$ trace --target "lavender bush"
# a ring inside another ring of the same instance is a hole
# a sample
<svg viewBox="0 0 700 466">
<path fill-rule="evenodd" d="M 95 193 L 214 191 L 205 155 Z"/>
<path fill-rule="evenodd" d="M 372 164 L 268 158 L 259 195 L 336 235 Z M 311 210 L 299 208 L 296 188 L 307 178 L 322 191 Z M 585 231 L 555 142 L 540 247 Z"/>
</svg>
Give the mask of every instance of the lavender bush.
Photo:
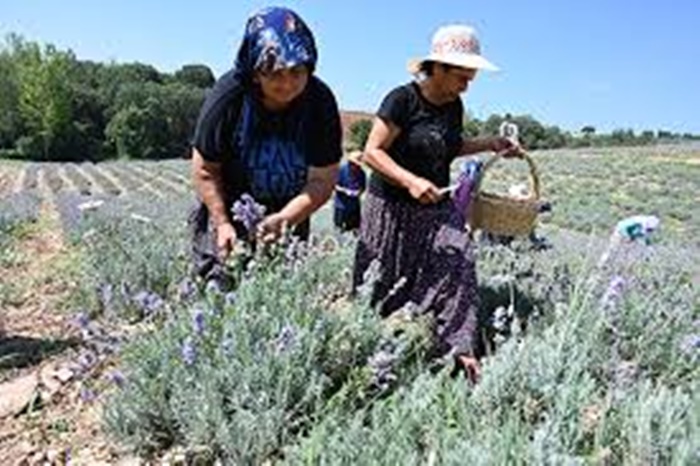
<svg viewBox="0 0 700 466">
<path fill-rule="evenodd" d="M 275 257 L 265 259 L 240 285 L 234 294 L 218 298 L 219 290 L 212 288 L 200 303 L 178 310 L 161 331 L 134 343 L 125 352 L 125 375 L 128 382 L 109 404 L 106 420 L 111 431 L 142 453 L 176 444 L 192 447 L 205 446 L 228 464 L 255 464 L 278 457 L 282 448 L 304 434 L 321 414 L 347 412 L 386 392 L 390 385 L 407 381 L 414 373 L 403 363 L 412 359 L 414 368 L 427 341 L 404 332 L 399 335 L 382 324 L 362 299 L 341 305 L 329 313 L 329 299 L 338 283 L 339 271 L 348 267 L 349 251 L 326 252 L 315 248 L 303 258 L 296 257 L 293 264 Z M 386 352 L 391 352 L 392 364 L 376 364 Z M 384 387 L 375 386 L 379 378 L 383 378 Z"/>
<path fill-rule="evenodd" d="M 671 271 L 661 263 L 642 260 L 650 251 L 639 250 L 634 254 L 622 254 L 599 268 L 594 257 L 582 262 L 574 283 L 565 287 L 569 291 L 546 309 L 547 317 L 531 320 L 526 330 L 502 342 L 495 354 L 485 360 L 482 381 L 472 389 L 451 379 L 447 373 L 423 376 L 390 396 L 350 415 L 334 413 L 319 421 L 301 441 L 286 448 L 284 464 L 568 464 L 594 463 L 617 464 L 694 464 L 700 453 L 700 426 L 697 415 L 700 405 L 700 345 L 695 344 L 700 323 L 699 291 L 687 282 L 682 270 Z M 501 259 L 482 268 L 494 270 L 504 267 Z"/>
<path fill-rule="evenodd" d="M 189 259 L 187 252 L 188 244 L 185 220 L 191 201 L 187 199 L 175 199 L 166 201 L 144 198 L 125 197 L 120 199 L 109 199 L 94 209 L 83 211 L 76 210 L 74 203 L 72 212 L 77 212 L 72 238 L 81 253 L 82 278 L 74 300 L 76 305 L 90 309 L 96 313 L 102 313 L 131 320 L 155 317 L 167 312 L 172 307 L 166 300 L 191 296 L 195 291 L 183 294 L 180 285 L 185 281 Z"/>
</svg>

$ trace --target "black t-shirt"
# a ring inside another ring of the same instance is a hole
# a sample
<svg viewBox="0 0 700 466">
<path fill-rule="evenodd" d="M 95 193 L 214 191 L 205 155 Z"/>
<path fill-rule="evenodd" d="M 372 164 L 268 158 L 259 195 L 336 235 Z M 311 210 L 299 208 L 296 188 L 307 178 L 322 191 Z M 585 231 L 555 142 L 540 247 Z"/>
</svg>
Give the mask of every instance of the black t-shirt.
<svg viewBox="0 0 700 466">
<path fill-rule="evenodd" d="M 270 204 L 281 204 L 297 195 L 305 184 L 308 167 L 324 167 L 338 162 L 342 156 L 341 136 L 342 132 L 338 108 L 333 92 L 318 78 L 312 75 L 303 94 L 282 112 L 269 112 L 263 108 L 256 95 L 257 89 L 247 89 L 231 70 L 221 77 L 207 96 L 200 113 L 192 143 L 206 161 L 222 162 L 228 204 L 245 192 L 249 192 L 260 202 Z"/>
<path fill-rule="evenodd" d="M 451 162 L 459 155 L 462 143 L 463 117 L 464 109 L 460 99 L 439 106 L 430 102 L 423 96 L 419 86 L 415 81 L 394 89 L 385 97 L 378 111 L 377 116 L 398 126 L 402 130 L 387 151 L 394 161 L 407 170 L 434 183 L 438 187 L 446 187 L 449 182 Z M 379 174 L 374 171 L 371 181 L 372 192 L 392 198 L 407 200 L 413 199 L 406 190 L 389 183 Z"/>
</svg>

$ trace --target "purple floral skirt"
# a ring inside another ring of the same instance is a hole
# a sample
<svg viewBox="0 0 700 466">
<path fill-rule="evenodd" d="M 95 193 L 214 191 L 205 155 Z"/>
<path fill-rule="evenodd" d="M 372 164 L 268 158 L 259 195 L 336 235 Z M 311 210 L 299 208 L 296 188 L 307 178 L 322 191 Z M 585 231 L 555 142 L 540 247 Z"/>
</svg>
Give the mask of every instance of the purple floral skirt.
<svg viewBox="0 0 700 466">
<path fill-rule="evenodd" d="M 401 200 L 388 199 L 370 191 L 366 196 L 363 208 L 359 242 L 356 251 L 353 275 L 353 290 L 357 290 L 367 279 L 371 287 L 371 303 L 386 317 L 409 303 L 416 305 L 419 313 L 429 313 L 433 317 L 437 351 L 439 355 L 473 353 L 476 342 L 478 295 L 474 253 L 469 236 L 464 227 L 464 220 L 449 201 L 427 206 Z M 374 277 L 368 277 L 373 271 L 377 272 Z"/>
</svg>

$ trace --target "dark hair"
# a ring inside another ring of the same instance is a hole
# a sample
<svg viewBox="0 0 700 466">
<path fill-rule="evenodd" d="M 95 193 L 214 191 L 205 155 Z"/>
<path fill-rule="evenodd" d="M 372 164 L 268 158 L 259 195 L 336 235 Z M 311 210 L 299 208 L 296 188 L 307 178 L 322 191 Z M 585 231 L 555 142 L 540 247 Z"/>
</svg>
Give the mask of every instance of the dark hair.
<svg viewBox="0 0 700 466">
<path fill-rule="evenodd" d="M 424 75 L 429 77 L 433 75 L 434 73 L 435 66 L 441 66 L 446 72 L 459 67 L 444 63 L 438 62 L 431 60 L 426 60 L 420 63 L 419 72 L 423 73 Z"/>
</svg>

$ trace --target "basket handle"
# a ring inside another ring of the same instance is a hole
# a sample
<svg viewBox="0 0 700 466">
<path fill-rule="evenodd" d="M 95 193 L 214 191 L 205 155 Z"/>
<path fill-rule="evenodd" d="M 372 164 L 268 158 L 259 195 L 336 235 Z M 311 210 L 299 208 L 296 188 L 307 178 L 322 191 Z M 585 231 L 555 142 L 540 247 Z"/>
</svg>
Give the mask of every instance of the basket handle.
<svg viewBox="0 0 700 466">
<path fill-rule="evenodd" d="M 530 178 L 531 192 L 529 200 L 540 200 L 540 182 L 537 168 L 535 162 L 529 154 L 523 150 L 520 151 L 521 158 L 527 162 L 530 170 Z M 482 181 L 488 169 L 501 159 L 503 159 L 505 155 L 510 150 L 505 150 L 495 154 L 483 165 L 482 174 L 478 181 L 475 191 L 479 193 Z"/>
</svg>

